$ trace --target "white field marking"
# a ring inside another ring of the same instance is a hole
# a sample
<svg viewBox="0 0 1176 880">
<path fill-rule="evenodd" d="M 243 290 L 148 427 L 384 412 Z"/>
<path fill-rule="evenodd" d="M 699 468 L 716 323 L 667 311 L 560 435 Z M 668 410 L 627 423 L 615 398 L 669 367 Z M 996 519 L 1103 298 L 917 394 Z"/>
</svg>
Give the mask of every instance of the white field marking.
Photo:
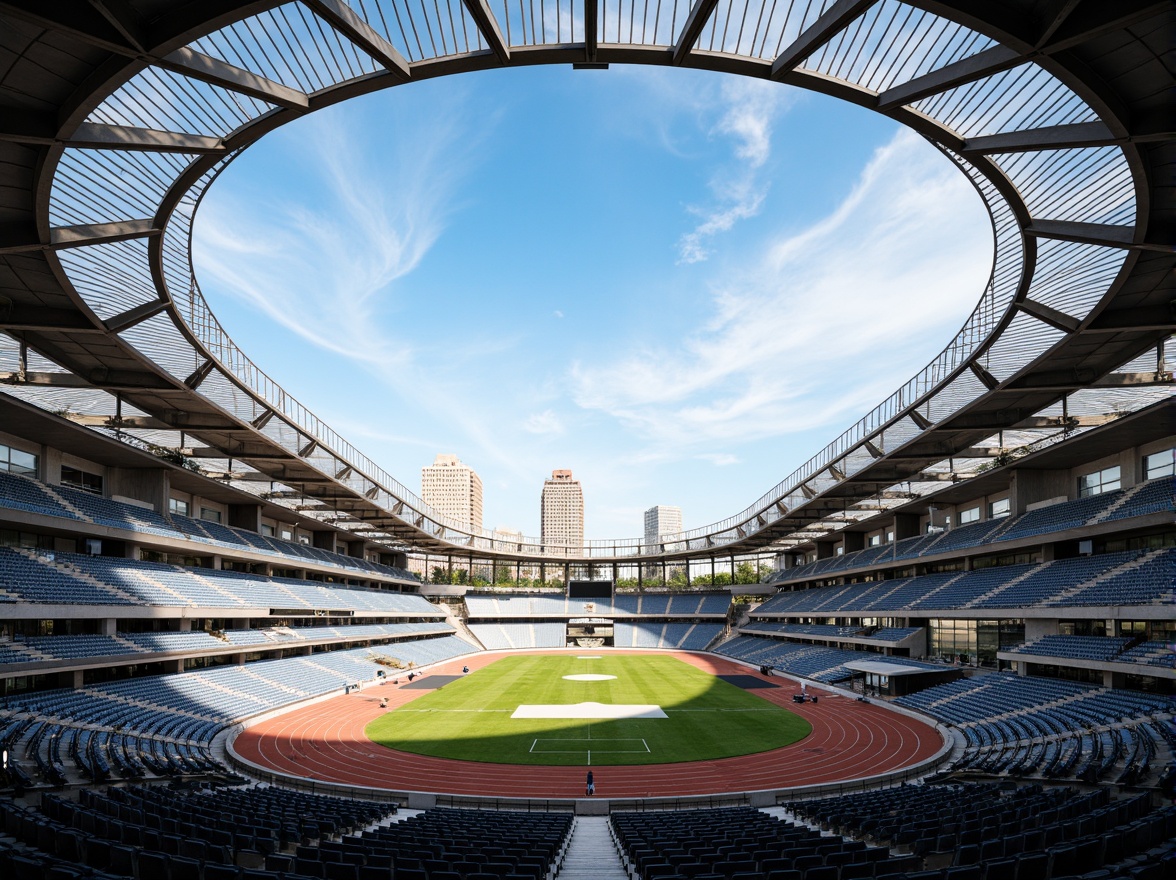
<svg viewBox="0 0 1176 880">
<path fill-rule="evenodd" d="M 652 752 L 644 738 L 607 738 L 603 739 L 579 738 L 537 738 L 533 742 L 528 752 L 534 754 L 577 754 L 586 752 L 590 764 L 592 751 L 609 754 L 648 754 Z M 592 749 L 582 747 L 574 748 L 554 748 L 540 744 L 569 745 L 576 742 L 591 743 Z M 640 748 L 624 748 L 610 747 L 608 743 L 629 744 L 635 745 L 640 743 Z"/>
<path fill-rule="evenodd" d="M 618 676 L 603 674 L 575 674 L 562 676 L 563 680 L 589 682 L 615 680 Z"/>
<path fill-rule="evenodd" d="M 521 705 L 512 713 L 511 718 L 528 719 L 614 720 L 619 719 L 664 719 L 668 717 L 661 707 L 656 705 L 628 704 L 603 704 L 596 702 L 583 702 L 576 704 L 551 704 Z"/>
<path fill-rule="evenodd" d="M 599 655 L 582 655 L 577 657 L 574 659 L 587 660 L 604 659 Z"/>
</svg>

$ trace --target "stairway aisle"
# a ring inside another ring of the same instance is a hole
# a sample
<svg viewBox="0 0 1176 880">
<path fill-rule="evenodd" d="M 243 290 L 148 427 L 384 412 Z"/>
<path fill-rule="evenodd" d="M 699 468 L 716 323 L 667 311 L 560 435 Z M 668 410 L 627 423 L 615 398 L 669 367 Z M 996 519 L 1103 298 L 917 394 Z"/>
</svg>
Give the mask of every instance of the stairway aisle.
<svg viewBox="0 0 1176 880">
<path fill-rule="evenodd" d="M 559 880 L 628 880 L 628 876 L 609 830 L 607 817 L 579 816 L 576 821 L 571 840 L 558 873 Z"/>
</svg>

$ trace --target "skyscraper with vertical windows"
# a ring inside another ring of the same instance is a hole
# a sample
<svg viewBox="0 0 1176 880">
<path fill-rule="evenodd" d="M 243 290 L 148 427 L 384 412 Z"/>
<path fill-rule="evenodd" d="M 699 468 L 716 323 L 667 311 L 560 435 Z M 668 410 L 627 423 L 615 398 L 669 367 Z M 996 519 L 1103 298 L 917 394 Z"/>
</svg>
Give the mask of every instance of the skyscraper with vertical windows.
<svg viewBox="0 0 1176 880">
<path fill-rule="evenodd" d="M 476 534 L 482 530 L 483 518 L 483 490 L 481 478 L 471 467 L 461 462 L 456 455 L 438 454 L 433 464 L 422 468 L 421 498 L 436 511 L 462 524 Z"/>
<path fill-rule="evenodd" d="M 581 483 L 573 478 L 572 470 L 553 470 L 551 478 L 545 481 L 541 498 L 541 539 L 550 555 L 581 556 L 584 539 L 584 504 Z"/>
<path fill-rule="evenodd" d="M 648 552 L 657 552 L 661 536 L 677 534 L 682 531 L 682 512 L 680 507 L 659 505 L 647 509 L 644 514 L 644 542 Z"/>
</svg>

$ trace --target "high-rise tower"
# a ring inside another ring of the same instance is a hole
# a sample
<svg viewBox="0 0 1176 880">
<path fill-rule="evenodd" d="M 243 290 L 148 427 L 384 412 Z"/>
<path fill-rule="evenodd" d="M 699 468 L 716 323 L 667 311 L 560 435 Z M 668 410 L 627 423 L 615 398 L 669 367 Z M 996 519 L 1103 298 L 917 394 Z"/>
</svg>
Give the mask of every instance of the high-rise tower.
<svg viewBox="0 0 1176 880">
<path fill-rule="evenodd" d="M 648 509 L 644 512 L 644 542 L 647 552 L 657 552 L 661 536 L 677 534 L 682 531 L 682 512 L 680 507 L 659 505 Z"/>
<path fill-rule="evenodd" d="M 473 469 L 459 460 L 455 455 L 439 454 L 432 465 L 422 468 L 422 499 L 436 511 L 464 525 L 474 533 L 482 531 L 483 515 L 483 491 L 481 479 Z"/>
<path fill-rule="evenodd" d="M 551 478 L 545 481 L 541 498 L 541 539 L 551 555 L 581 555 L 584 541 L 584 504 L 581 483 L 573 478 L 572 470 L 553 470 Z"/>
</svg>

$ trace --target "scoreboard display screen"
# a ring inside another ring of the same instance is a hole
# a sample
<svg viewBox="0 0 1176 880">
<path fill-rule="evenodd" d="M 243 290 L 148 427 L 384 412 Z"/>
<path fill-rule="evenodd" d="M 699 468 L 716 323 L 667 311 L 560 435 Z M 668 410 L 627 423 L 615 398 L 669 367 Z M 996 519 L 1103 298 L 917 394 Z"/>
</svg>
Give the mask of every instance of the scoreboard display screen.
<svg viewBox="0 0 1176 880">
<path fill-rule="evenodd" d="M 610 579 L 605 581 L 595 580 L 570 580 L 568 584 L 568 599 L 611 599 L 613 594 L 613 583 Z"/>
</svg>

